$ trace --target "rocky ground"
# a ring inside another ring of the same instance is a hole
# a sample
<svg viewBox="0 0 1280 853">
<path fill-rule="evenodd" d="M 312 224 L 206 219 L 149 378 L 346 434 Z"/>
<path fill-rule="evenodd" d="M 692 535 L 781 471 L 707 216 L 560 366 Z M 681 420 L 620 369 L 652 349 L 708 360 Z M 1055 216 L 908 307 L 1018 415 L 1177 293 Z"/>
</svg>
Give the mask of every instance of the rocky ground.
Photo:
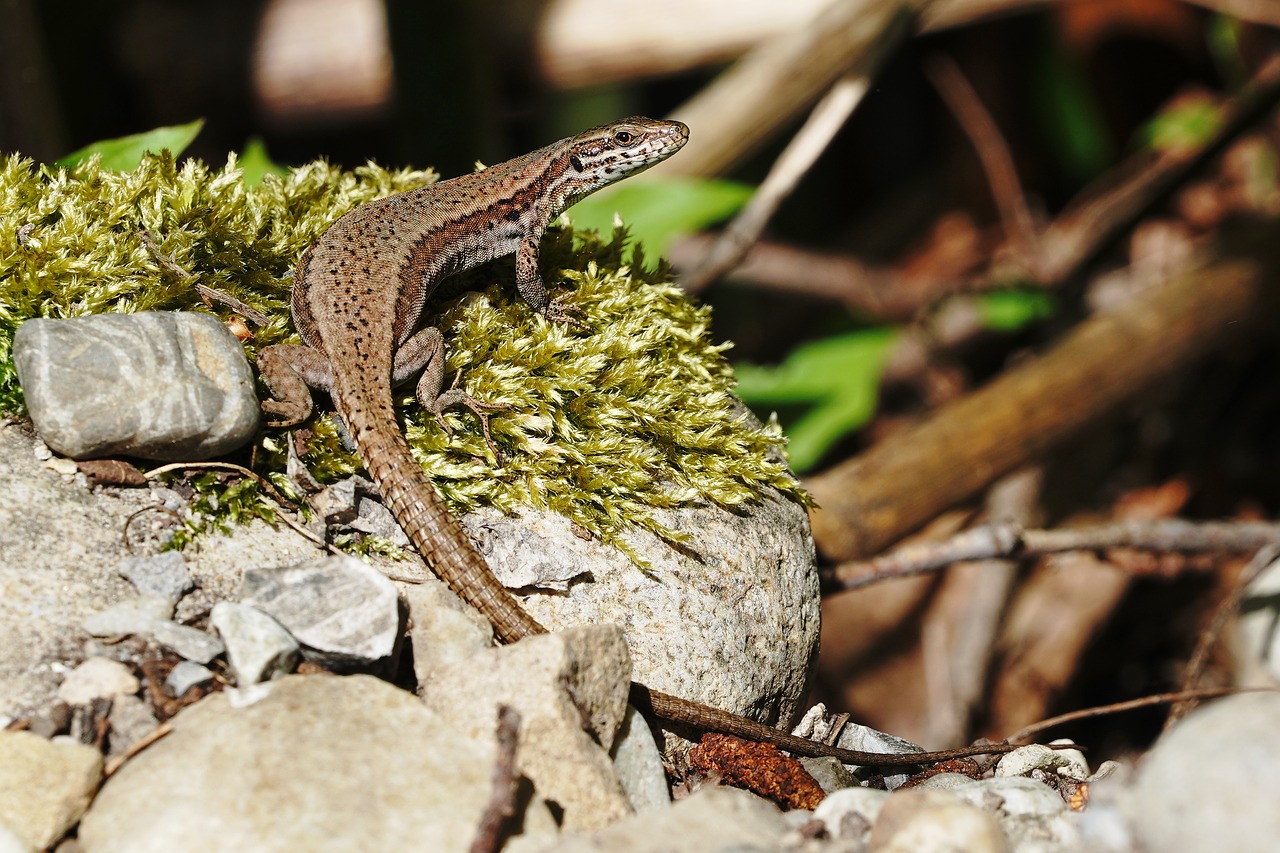
<svg viewBox="0 0 1280 853">
<path fill-rule="evenodd" d="M 628 636 L 610 621 L 636 626 L 635 614 L 579 616 L 593 604 L 560 602 L 562 624 L 590 623 L 498 648 L 486 624 L 437 582 L 397 583 L 355 558 L 327 554 L 295 532 L 258 523 L 227 536 L 208 536 L 182 554 L 157 550 L 167 524 L 185 509 L 182 493 L 169 487 L 92 488 L 73 464 L 49 456 L 18 422 L 0 429 L 0 711 L 9 727 L 0 734 L 0 851 L 347 850 L 924 851 L 1131 851 L 1274 850 L 1279 840 L 1280 695 L 1249 693 L 1212 703 L 1175 727 L 1137 766 L 1091 766 L 1082 753 L 1028 747 L 993 764 L 959 763 L 931 776 L 881 776 L 820 759 L 796 764 L 778 755 L 736 747 L 730 765 L 707 743 L 688 754 L 661 750 L 652 730 L 625 702 L 631 677 L 744 710 L 767 694 L 776 705 L 797 700 L 813 643 L 802 621 L 793 652 L 766 665 L 751 657 L 726 666 L 710 635 L 664 643 Z M 840 741 L 856 748 L 893 740 L 853 730 Z M 712 671 L 731 684 L 694 689 Z M 732 600 L 782 608 L 731 589 Z M 751 636 L 732 621 L 717 637 Z M 732 780 L 770 794 L 769 798 L 728 785 Z M 554 603 L 541 602 L 543 619 L 555 620 Z"/>
</svg>

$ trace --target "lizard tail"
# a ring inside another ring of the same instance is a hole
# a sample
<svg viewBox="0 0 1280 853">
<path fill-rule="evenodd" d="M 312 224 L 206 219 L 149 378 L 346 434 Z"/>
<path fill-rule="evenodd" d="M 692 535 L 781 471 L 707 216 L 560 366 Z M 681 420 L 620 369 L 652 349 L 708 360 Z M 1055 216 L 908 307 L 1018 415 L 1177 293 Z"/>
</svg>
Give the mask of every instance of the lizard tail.
<svg viewBox="0 0 1280 853">
<path fill-rule="evenodd" d="M 495 576 L 456 517 L 448 510 L 419 463 L 415 460 L 394 416 L 390 392 L 378 394 L 353 386 L 341 389 L 340 399 L 344 417 L 368 473 L 380 490 L 384 501 L 432 571 L 463 599 L 491 621 L 501 643 L 511 643 L 525 636 L 546 633 L 546 629 L 527 613 Z"/>
</svg>

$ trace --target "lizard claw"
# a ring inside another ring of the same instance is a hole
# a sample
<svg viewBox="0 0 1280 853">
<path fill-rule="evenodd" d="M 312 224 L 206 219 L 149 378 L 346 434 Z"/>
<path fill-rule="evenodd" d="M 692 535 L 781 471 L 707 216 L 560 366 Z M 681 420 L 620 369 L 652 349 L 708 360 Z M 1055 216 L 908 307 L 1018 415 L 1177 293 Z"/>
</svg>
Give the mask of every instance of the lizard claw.
<svg viewBox="0 0 1280 853">
<path fill-rule="evenodd" d="M 555 297 L 549 302 L 544 310 L 544 317 L 551 322 L 561 322 L 588 331 L 592 329 L 584 320 L 585 313 L 581 308 L 565 303 L 571 294 L 561 293 Z"/>
<path fill-rule="evenodd" d="M 443 417 L 444 408 L 461 405 L 471 410 L 480 421 L 485 442 L 497 461 L 498 466 L 505 464 L 505 457 L 492 439 L 489 422 L 491 412 L 512 409 L 509 404 L 491 403 L 475 399 L 460 388 L 462 372 L 458 371 L 449 390 L 439 395 L 432 410 L 434 417 L 451 440 L 453 432 Z"/>
</svg>

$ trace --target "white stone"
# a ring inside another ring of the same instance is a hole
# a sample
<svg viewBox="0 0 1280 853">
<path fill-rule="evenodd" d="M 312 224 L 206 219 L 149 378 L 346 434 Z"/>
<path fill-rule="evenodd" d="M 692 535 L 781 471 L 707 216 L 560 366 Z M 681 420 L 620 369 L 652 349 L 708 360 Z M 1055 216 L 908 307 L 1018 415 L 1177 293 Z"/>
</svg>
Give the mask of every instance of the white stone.
<svg viewBox="0 0 1280 853">
<path fill-rule="evenodd" d="M 86 705 L 98 698 L 109 698 L 120 694 L 129 695 L 137 693 L 141 686 L 129 667 L 117 661 L 102 657 L 90 657 L 66 675 L 58 691 L 59 698 L 71 705 Z"/>
<path fill-rule="evenodd" d="M 1280 693 L 1248 693 L 1220 698 L 1198 708 L 1162 735 L 1139 764 L 1134 781 L 1132 818 L 1146 849 L 1166 853 L 1199 853 L 1213 849 L 1238 853 L 1275 853 L 1280 829 Z"/>
</svg>

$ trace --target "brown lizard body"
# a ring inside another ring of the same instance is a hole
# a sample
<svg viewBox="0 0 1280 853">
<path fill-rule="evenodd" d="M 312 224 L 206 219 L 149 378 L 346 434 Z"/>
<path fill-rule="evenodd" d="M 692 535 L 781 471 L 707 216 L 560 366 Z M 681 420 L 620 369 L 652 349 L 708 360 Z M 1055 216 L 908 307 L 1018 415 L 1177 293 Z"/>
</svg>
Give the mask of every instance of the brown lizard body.
<svg viewBox="0 0 1280 853">
<path fill-rule="evenodd" d="M 635 117 L 598 127 L 488 169 L 365 204 L 341 217 L 300 257 L 292 295 L 292 315 L 305 346 L 285 345 L 265 348 L 258 367 L 276 399 L 263 402 L 274 427 L 298 424 L 312 412 L 309 386 L 329 391 L 368 472 L 403 529 L 433 571 L 461 597 L 488 618 L 500 640 L 510 642 L 545 631 L 495 577 L 457 519 L 446 509 L 429 478 L 412 456 L 394 414 L 392 388 L 422 370 L 416 395 L 426 409 L 438 415 L 447 406 L 466 404 L 484 420 L 486 407 L 455 388 L 442 393 L 444 345 L 438 329 L 418 327 L 433 287 L 449 275 L 511 253 L 516 255 L 516 284 L 527 305 L 554 320 L 567 317 L 558 300 L 550 300 L 537 271 L 538 246 L 549 221 L 584 195 L 665 159 L 686 144 L 689 130 L 682 123 Z M 750 719 L 632 684 L 632 703 L 669 723 L 769 742 L 802 755 L 831 755 L 848 764 L 897 766 L 1007 750 L 997 745 L 899 756 L 839 749 L 785 733 Z"/>
</svg>

